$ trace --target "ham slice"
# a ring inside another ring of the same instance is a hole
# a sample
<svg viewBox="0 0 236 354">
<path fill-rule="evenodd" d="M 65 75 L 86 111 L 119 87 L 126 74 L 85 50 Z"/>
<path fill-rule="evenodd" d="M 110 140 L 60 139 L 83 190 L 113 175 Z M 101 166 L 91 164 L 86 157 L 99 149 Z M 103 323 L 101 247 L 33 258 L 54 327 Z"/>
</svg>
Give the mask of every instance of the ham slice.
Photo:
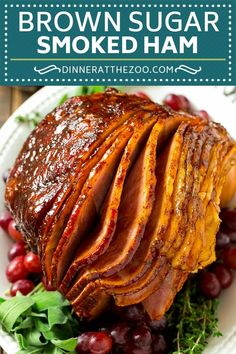
<svg viewBox="0 0 236 354">
<path fill-rule="evenodd" d="M 195 236 L 192 245 L 191 250 L 189 246 L 189 251 L 185 253 L 185 258 L 182 258 L 181 269 L 190 270 L 194 272 L 197 267 L 198 259 L 200 255 L 201 248 L 203 247 L 205 236 L 205 217 L 204 206 L 203 202 L 205 197 L 205 192 L 203 192 L 202 187 L 204 185 L 206 178 L 208 179 L 209 174 L 207 174 L 212 156 L 213 149 L 212 149 L 215 143 L 215 138 L 214 134 L 211 134 L 212 130 L 211 126 L 206 128 L 208 129 L 203 133 L 202 132 L 200 137 L 203 137 L 205 134 L 205 141 L 203 145 L 200 162 L 199 170 L 199 174 L 198 178 L 195 174 L 195 180 L 199 179 L 199 188 L 197 201 L 198 207 L 196 211 L 193 207 L 189 208 L 192 214 L 188 217 L 195 220 Z"/>
<path fill-rule="evenodd" d="M 58 203 L 58 208 L 54 210 L 54 213 L 51 212 L 50 216 L 53 223 L 48 220 L 43 233 L 41 236 L 42 242 L 40 243 L 39 252 L 41 257 L 41 261 L 43 269 L 49 279 L 51 279 L 51 262 L 53 254 L 57 246 L 73 208 L 74 205 L 92 168 L 98 163 L 106 152 L 111 146 L 120 134 L 124 131 L 124 127 L 118 127 L 104 142 L 96 151 L 83 165 L 77 179 L 76 185 L 73 189 L 68 187 L 67 193 L 65 193 L 63 198 L 61 198 L 61 204 Z"/>
<path fill-rule="evenodd" d="M 189 252 L 185 252 L 185 257 L 182 256 L 182 263 L 186 262 L 186 266 L 181 265 L 181 269 L 186 270 L 193 272 L 195 271 L 200 250 L 203 244 L 204 234 L 204 218 L 203 205 L 201 195 L 201 187 L 206 176 L 206 172 L 209 165 L 210 160 L 210 156 L 212 149 L 212 140 L 207 133 L 209 132 L 209 127 L 205 127 L 205 131 L 200 131 L 198 142 L 194 154 L 197 168 L 194 169 L 194 183 L 192 195 L 192 199 L 189 204 L 188 209 L 188 220 L 192 220 L 189 224 L 189 228 L 187 230 L 187 234 L 183 244 L 185 244 Z M 183 256 L 184 247 L 181 245 L 173 260 L 173 264 L 176 258 L 178 261 L 178 256 L 182 254 Z M 197 157 L 200 156 L 200 159 Z"/>
<path fill-rule="evenodd" d="M 123 268 L 132 258 L 138 247 L 144 232 L 146 224 L 150 215 L 154 199 L 155 185 L 155 171 L 156 149 L 158 129 L 154 126 L 146 145 L 137 160 L 133 168 L 124 185 L 123 196 L 119 210 L 116 230 L 112 241 L 106 253 L 99 260 L 94 262 L 91 267 L 88 268 L 83 276 L 89 286 L 92 287 L 91 280 L 106 275 L 113 274 Z"/>
<path fill-rule="evenodd" d="M 147 116 L 146 120 L 142 118 L 142 123 L 140 127 L 138 126 L 135 130 L 127 145 L 121 160 L 115 177 L 103 209 L 101 219 L 95 230 L 93 230 L 91 234 L 87 236 L 83 244 L 78 248 L 77 253 L 73 262 L 69 268 L 59 288 L 65 293 L 78 270 L 88 264 L 92 263 L 107 250 L 114 234 L 116 228 L 117 218 L 124 182 L 128 171 L 131 168 L 134 161 L 138 155 L 150 131 L 156 120 L 157 119 Z"/>
<path fill-rule="evenodd" d="M 195 129 L 199 126 L 190 125 L 186 131 L 184 138 L 183 147 L 178 169 L 178 174 L 175 185 L 175 190 L 173 194 L 173 202 L 174 207 L 173 212 L 169 226 L 165 235 L 165 242 L 160 250 L 160 254 L 165 255 L 170 262 L 183 242 L 185 238 L 191 223 L 191 219 L 188 218 L 188 210 L 190 202 L 195 196 L 193 196 L 194 186 L 197 182 L 197 179 L 194 179 L 194 172 L 197 167 L 197 163 L 200 157 L 202 143 L 198 145 L 200 148 L 196 149 L 200 137 L 196 134 Z"/>
<path fill-rule="evenodd" d="M 176 270 L 172 268 L 169 272 L 164 281 L 159 289 L 143 301 L 143 305 L 146 312 L 147 312 L 151 319 L 159 320 L 169 308 L 171 305 L 177 292 L 181 289 L 188 276 L 188 273 L 185 273 L 180 270 Z"/>
<path fill-rule="evenodd" d="M 209 245 L 205 249 L 201 249 L 200 257 L 198 259 L 198 263 L 200 267 L 204 267 L 215 260 L 215 239 L 214 235 L 218 230 L 220 222 L 219 215 L 219 205 L 221 189 L 223 185 L 222 178 L 224 179 L 227 173 L 229 166 L 227 161 L 229 156 L 234 153 L 234 147 L 233 149 L 226 143 L 222 150 L 219 148 L 213 148 L 215 156 L 211 160 L 211 165 L 208 170 L 211 171 L 211 176 L 209 176 L 210 186 L 204 185 L 208 192 L 205 192 L 204 207 L 205 205 L 205 220 L 204 245 Z M 217 159 L 217 163 L 213 162 Z"/>
<path fill-rule="evenodd" d="M 102 313 L 104 309 L 106 309 L 110 301 L 110 296 L 104 292 L 99 289 L 94 289 L 94 291 L 90 295 L 89 299 L 85 299 L 82 305 L 78 307 L 74 306 L 75 313 L 81 318 L 85 317 L 89 320 L 95 319 L 96 318 Z"/>
<path fill-rule="evenodd" d="M 42 260 L 43 268 L 50 280 L 51 278 L 50 268 L 52 255 L 58 243 L 67 223 L 73 208 L 84 184 L 91 170 L 104 154 L 125 127 L 130 125 L 130 120 L 135 119 L 135 111 L 142 115 L 146 112 L 146 114 L 153 115 L 156 110 L 160 110 L 155 105 L 145 101 L 139 106 L 132 104 L 138 99 L 129 99 L 126 103 L 126 110 L 124 110 L 124 104 L 119 103 L 116 111 L 123 109 L 122 117 L 119 117 L 119 120 L 114 117 L 112 121 L 106 124 L 106 130 L 102 131 L 100 135 L 88 150 L 83 153 L 79 160 L 80 162 L 77 168 L 79 171 L 74 179 L 73 184 L 71 180 L 64 186 L 62 192 L 58 195 L 53 207 L 47 215 L 40 229 L 40 237 L 41 241 L 39 250 Z M 99 99 L 96 100 L 96 104 L 92 111 L 96 113 L 95 117 L 91 114 L 88 120 L 96 119 L 100 122 L 102 118 L 98 118 L 98 114 L 105 117 L 109 114 L 106 110 L 106 97 L 103 101 L 105 106 L 101 109 L 98 105 Z M 119 101 L 122 97 L 122 95 L 117 97 Z M 48 259 L 44 259 L 48 253 Z M 93 123 L 94 129 L 97 126 Z M 47 244 L 47 251 L 44 250 Z M 162 114 L 168 114 L 163 111 Z"/>
<path fill-rule="evenodd" d="M 132 134 L 132 130 L 129 129 L 124 131 L 105 154 L 96 166 L 92 169 L 88 178 L 82 190 L 79 198 L 74 207 L 67 225 L 54 253 L 53 254 L 51 267 L 52 283 L 56 285 L 60 282 L 72 260 L 78 246 L 86 235 L 92 228 L 95 224 L 97 218 L 102 204 L 108 191 L 120 160 L 126 145 Z"/>
<path fill-rule="evenodd" d="M 170 153 L 170 149 L 179 153 L 181 151 L 180 146 L 179 136 L 177 133 L 172 142 L 166 143 L 177 128 L 180 122 L 177 117 L 176 121 L 172 120 L 168 130 L 168 122 L 165 122 L 164 126 L 160 123 L 160 130 L 158 141 L 159 145 L 157 150 L 161 150 L 164 143 L 164 141 L 167 146 L 162 153 L 158 156 L 156 164 L 156 174 L 157 184 L 155 194 L 155 200 L 151 214 L 145 232 L 144 236 L 141 241 L 140 246 L 137 251 L 132 260 L 124 269 L 112 277 L 106 278 L 103 284 L 107 289 L 114 289 L 113 293 L 123 293 L 127 287 L 135 282 L 147 271 L 148 267 L 151 267 L 151 261 L 154 260 L 156 255 L 155 248 L 151 249 L 152 242 L 154 242 L 155 234 L 157 227 L 162 228 L 162 225 L 158 224 L 161 203 L 164 202 L 164 198 L 168 197 L 168 192 L 167 194 L 163 192 L 165 188 L 171 190 L 171 183 L 174 183 L 175 173 L 172 174 L 173 178 L 168 181 L 162 178 L 165 173 L 173 163 L 171 157 L 167 163 L 168 156 L 175 156 Z"/>
<path fill-rule="evenodd" d="M 192 223 L 189 224 L 186 237 L 179 250 L 176 254 L 172 264 L 176 267 L 189 271 L 197 271 L 198 267 L 197 263 L 199 258 L 201 259 L 201 254 L 206 246 L 206 245 L 215 244 L 214 240 L 208 239 L 208 243 L 203 240 L 210 232 L 205 233 L 204 226 L 205 222 L 207 222 L 207 217 L 206 208 L 207 204 L 215 199 L 215 186 L 217 182 L 217 176 L 221 175 L 219 173 L 220 165 L 224 155 L 221 152 L 223 145 L 225 144 L 224 137 L 219 135 L 218 139 L 216 134 L 213 134 L 212 139 L 209 131 L 207 135 L 208 145 L 211 140 L 212 152 L 212 157 L 209 162 L 205 159 L 204 161 L 205 165 L 209 165 L 206 173 L 203 179 L 201 190 L 197 193 L 198 199 L 197 201 L 200 206 L 196 211 L 197 205 L 190 206 L 190 210 L 195 212 L 194 215 L 191 215 Z M 219 223 L 215 217 L 219 214 L 215 211 L 211 210 L 211 216 L 214 220 L 214 223 L 212 219 L 213 230 L 217 231 Z M 195 234 L 196 227 L 199 226 L 199 223 L 203 224 L 196 230 L 203 230 Z M 209 248 L 207 246 L 208 260 L 210 259 Z M 197 198 L 192 197 L 193 203 Z M 217 150 L 218 157 L 214 156 Z M 199 167 L 197 171 L 201 171 Z M 213 204 L 218 205 L 214 201 Z M 207 189 L 208 193 L 205 193 Z M 202 196 L 205 198 L 202 200 Z"/>
<path fill-rule="evenodd" d="M 135 282 L 134 286 L 126 288 L 123 295 L 119 290 L 119 294 L 115 296 L 115 300 L 118 305 L 124 306 L 141 301 L 147 297 L 159 287 L 164 276 L 166 276 L 170 266 L 165 257 L 161 257 L 156 254 L 156 261 L 150 262 L 149 271 L 145 277 L 139 281 Z M 185 164 L 188 148 L 181 149 L 182 144 L 185 148 L 187 132 L 185 132 L 188 127 L 188 124 L 182 124 L 177 131 L 170 146 L 172 152 L 168 151 L 164 151 L 163 156 L 167 156 L 170 160 L 164 164 L 160 156 L 160 164 L 166 166 L 164 176 L 166 176 L 170 165 L 173 170 L 173 164 L 171 157 L 173 158 L 174 154 L 178 153 L 178 159 L 172 160 L 179 163 L 175 163 L 176 169 L 173 175 L 172 186 L 167 188 L 173 191 L 169 195 L 169 199 L 171 202 L 172 196 L 176 189 L 174 186 L 178 186 L 177 190 L 180 190 L 184 195 L 184 184 L 185 178 L 182 177 L 182 169 Z M 166 235 L 166 231 L 168 228 L 170 216 L 166 223 L 165 229 L 160 222 L 166 215 L 165 208 L 160 208 L 162 199 L 159 195 L 157 190 L 157 199 L 156 197 L 157 204 L 154 210 L 149 228 L 147 228 L 147 235 L 150 235 L 150 229 L 154 235 L 152 242 L 149 247 L 149 251 L 146 257 L 147 261 L 150 260 L 151 255 L 154 253 L 158 243 L 160 244 L 160 236 L 165 242 L 166 240 L 162 234 Z M 161 191 L 165 189 L 163 185 L 167 185 L 164 178 L 160 175 L 159 177 L 163 184 L 158 185 Z M 180 237 L 176 232 L 175 238 Z M 166 201 L 162 205 L 167 206 Z M 173 213 L 170 209 L 168 213 Z M 165 197 L 168 193 L 164 193 Z M 159 214 L 155 213 L 159 210 Z M 160 169 L 156 168 L 158 172 Z M 190 143 L 191 140 L 187 141 Z"/>
<path fill-rule="evenodd" d="M 145 254 L 149 249 L 149 244 L 152 238 L 153 232 L 157 226 L 156 224 L 159 219 L 156 214 L 161 209 L 158 204 L 154 206 L 153 211 L 154 215 L 151 219 L 153 223 L 152 228 L 150 223 L 147 233 L 145 232 L 144 236 L 141 241 L 139 249 L 137 252 L 138 257 L 134 256 L 134 262 L 132 260 L 123 271 L 118 272 L 116 277 L 106 278 L 103 280 L 99 279 L 97 282 L 97 286 L 104 286 L 104 288 L 112 288 L 118 286 L 119 283 L 122 288 L 121 291 L 124 292 L 125 285 L 132 284 L 133 282 L 132 277 L 136 282 L 139 277 L 139 273 L 141 273 L 141 269 L 149 266 L 152 254 L 155 252 L 155 248 L 145 256 Z M 155 201 L 161 205 L 160 201 L 162 198 L 168 198 L 168 193 L 163 193 L 162 182 L 162 175 L 164 172 L 169 170 L 176 158 L 176 154 L 180 154 L 182 141 L 181 135 L 182 136 L 187 126 L 186 124 L 180 128 L 175 136 L 173 143 L 167 148 L 165 150 L 161 156 L 160 161 L 157 158 L 157 181 L 161 181 L 156 185 L 159 192 L 158 198 Z M 178 116 L 175 121 L 170 121 L 170 124 L 166 123 L 164 129 L 162 121 L 156 124 L 156 132 L 158 132 L 158 147 L 160 150 L 163 145 L 171 136 L 175 131 L 180 123 Z M 86 281 L 86 276 L 81 276 L 67 295 L 70 300 L 76 299 L 76 295 L 80 292 Z M 163 182 L 164 187 L 171 193 L 173 189 L 175 174 L 173 170 L 172 179 L 169 178 L 167 182 Z M 136 265 L 139 266 L 136 278 L 129 269 L 135 269 Z M 119 278 L 119 274 L 123 274 L 120 277 L 121 281 L 117 284 L 113 279 L 115 280 Z M 87 297 L 89 292 L 87 288 L 83 293 Z M 166 165 L 166 160 L 169 155 L 171 157 Z M 164 208 L 163 215 L 166 215 L 167 209 Z M 159 229 L 163 229 L 163 225 L 158 225 Z M 93 283 L 89 283 L 89 287 L 92 289 Z M 165 202 L 165 207 L 168 208 L 168 203 Z M 169 154 L 170 147 L 173 153 Z M 126 284 L 122 285 L 122 280 Z M 141 258 L 143 262 L 139 262 Z M 176 168 L 177 170 L 177 164 L 175 164 Z M 79 298 L 75 301 L 78 302 Z"/>
</svg>

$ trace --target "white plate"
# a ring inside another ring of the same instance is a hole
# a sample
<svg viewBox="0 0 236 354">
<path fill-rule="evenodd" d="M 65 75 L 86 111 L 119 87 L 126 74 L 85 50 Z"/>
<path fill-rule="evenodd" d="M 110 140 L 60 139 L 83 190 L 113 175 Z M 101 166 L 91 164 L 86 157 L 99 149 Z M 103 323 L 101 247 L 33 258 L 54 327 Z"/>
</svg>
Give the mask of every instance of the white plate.
<svg viewBox="0 0 236 354">
<path fill-rule="evenodd" d="M 24 115 L 33 112 L 38 112 L 44 115 L 54 108 L 58 103 L 61 97 L 65 94 L 73 95 L 77 89 L 73 86 L 61 87 L 53 86 L 55 87 L 46 87 L 40 90 L 24 103 L 9 119 L 5 124 L 0 131 L 0 211 L 4 210 L 4 184 L 1 177 L 3 171 L 12 165 L 22 145 L 31 130 L 27 124 L 17 123 L 15 119 L 17 115 Z M 214 120 L 223 124 L 236 140 L 236 105 L 230 97 L 226 98 L 223 94 L 224 88 L 220 87 L 127 87 L 127 91 L 144 91 L 155 101 L 160 102 L 167 93 L 174 93 L 186 95 L 197 108 L 207 110 Z M 206 354 L 236 354 L 236 280 L 231 287 L 223 293 L 220 299 L 219 315 L 220 323 L 220 329 L 224 335 L 222 339 L 211 339 L 207 349 L 205 351 Z M 6 279 L 5 274 L 5 270 L 8 263 L 7 254 L 11 242 L 7 236 L 0 230 L 0 238 L 1 242 L 0 253 L 0 267 L 1 271 L 0 280 L 0 296 L 4 296 L 4 292 L 9 288 L 9 284 Z M 0 345 L 9 354 L 14 354 L 17 350 L 16 344 L 11 337 L 2 331 L 0 331 Z"/>
</svg>

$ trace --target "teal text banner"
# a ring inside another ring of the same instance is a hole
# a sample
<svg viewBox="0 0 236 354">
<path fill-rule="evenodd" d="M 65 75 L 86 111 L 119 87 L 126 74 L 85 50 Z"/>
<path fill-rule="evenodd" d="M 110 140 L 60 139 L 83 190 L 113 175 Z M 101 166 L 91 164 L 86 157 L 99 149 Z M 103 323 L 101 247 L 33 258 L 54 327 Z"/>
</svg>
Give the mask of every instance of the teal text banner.
<svg viewBox="0 0 236 354">
<path fill-rule="evenodd" d="M 1 53 L 0 74 L 0 85 L 6 85 L 112 85 L 236 85 L 236 0 L 134 0 L 60 0 L 0 0 L 0 49 Z"/>
</svg>

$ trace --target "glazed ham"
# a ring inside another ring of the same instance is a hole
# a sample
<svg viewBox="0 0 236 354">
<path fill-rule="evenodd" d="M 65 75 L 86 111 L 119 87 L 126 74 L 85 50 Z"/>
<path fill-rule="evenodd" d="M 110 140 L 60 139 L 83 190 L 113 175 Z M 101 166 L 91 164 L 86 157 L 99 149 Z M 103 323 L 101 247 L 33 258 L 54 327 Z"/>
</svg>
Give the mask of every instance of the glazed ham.
<svg viewBox="0 0 236 354">
<path fill-rule="evenodd" d="M 31 248 L 38 251 L 46 279 L 56 289 L 60 290 L 69 300 L 78 316 L 92 319 L 100 314 L 112 298 L 118 306 L 125 306 L 142 302 L 144 308 L 152 319 L 159 319 L 168 309 L 189 275 L 215 261 L 215 237 L 220 223 L 219 212 L 222 190 L 227 183 L 227 176 L 235 165 L 236 145 L 221 125 L 190 115 L 177 113 L 155 103 L 147 98 L 124 94 L 109 88 L 105 93 L 71 98 L 44 118 L 28 138 L 15 162 L 6 186 L 6 203 Z"/>
</svg>

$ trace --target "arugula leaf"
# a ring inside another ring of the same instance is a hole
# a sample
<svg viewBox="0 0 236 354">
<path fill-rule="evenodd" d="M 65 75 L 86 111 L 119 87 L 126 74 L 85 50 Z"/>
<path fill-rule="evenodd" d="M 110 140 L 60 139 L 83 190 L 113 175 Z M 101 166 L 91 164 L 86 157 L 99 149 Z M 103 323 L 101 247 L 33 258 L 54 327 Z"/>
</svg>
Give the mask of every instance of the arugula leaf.
<svg viewBox="0 0 236 354">
<path fill-rule="evenodd" d="M 32 298 L 34 302 L 34 306 L 33 308 L 40 312 L 43 311 L 47 310 L 51 307 L 58 307 L 69 306 L 70 304 L 59 292 L 55 291 L 50 291 L 52 292 L 42 292 L 32 295 Z"/>
<path fill-rule="evenodd" d="M 27 349 L 18 351 L 17 354 L 42 354 L 42 350 L 41 348 L 33 347 L 28 347 Z"/>
<path fill-rule="evenodd" d="M 48 311 L 48 321 L 50 330 L 55 324 L 65 324 L 67 322 L 68 318 L 63 312 L 60 308 L 49 308 Z"/>
<path fill-rule="evenodd" d="M 19 317 L 16 322 L 12 329 L 12 331 L 16 331 L 20 329 L 32 328 L 33 324 L 33 321 L 31 317 L 27 317 L 23 320 Z"/>
<path fill-rule="evenodd" d="M 68 323 L 64 325 L 55 325 L 51 330 L 43 331 L 42 333 L 45 339 L 52 341 L 52 340 L 57 339 L 61 340 L 65 340 L 74 336 L 75 332 L 78 334 L 78 331 L 73 331 L 72 326 Z"/>
<path fill-rule="evenodd" d="M 0 303 L 0 322 L 4 328 L 14 336 L 19 346 L 20 350 L 17 354 L 34 354 L 38 353 L 43 354 L 56 354 L 75 353 L 76 342 L 76 338 L 79 334 L 79 321 L 73 316 L 71 307 L 66 299 L 58 292 L 47 292 L 41 283 L 27 296 L 20 295 Z"/>
<path fill-rule="evenodd" d="M 50 331 L 50 328 L 48 323 L 46 322 L 48 321 L 44 321 L 39 318 L 35 318 L 34 321 L 34 325 L 37 330 L 43 333 L 46 332 Z M 48 339 L 50 338 L 46 338 L 44 339 Z"/>
<path fill-rule="evenodd" d="M 29 346 L 33 346 L 38 347 L 45 346 L 48 342 L 49 341 L 45 340 L 40 331 L 39 331 L 35 328 L 33 328 L 29 331 L 24 331 L 24 336 L 26 341 Z"/>
<path fill-rule="evenodd" d="M 15 297 L 8 300 L 0 304 L 0 321 L 1 323 L 8 332 L 10 332 L 13 328 L 19 316 L 20 316 L 34 304 L 33 298 L 22 296 L 19 297 Z"/>
<path fill-rule="evenodd" d="M 57 347 L 53 346 L 49 347 L 42 353 L 45 354 L 62 354 L 66 352 Z M 66 353 L 68 353 L 67 351 Z"/>
<path fill-rule="evenodd" d="M 24 337 L 21 333 L 15 333 L 15 338 L 21 350 L 23 350 L 27 349 L 28 345 L 26 342 L 25 338 Z"/>
<path fill-rule="evenodd" d="M 69 351 L 71 351 L 75 349 L 77 344 L 77 339 L 75 338 L 69 338 L 71 339 L 63 340 L 53 340 L 51 341 L 55 346 L 60 348 L 61 349 Z"/>
<path fill-rule="evenodd" d="M 41 318 L 45 318 L 46 319 L 47 318 L 47 314 L 43 312 L 39 313 L 32 311 L 31 311 L 30 315 L 33 317 Z"/>
</svg>

